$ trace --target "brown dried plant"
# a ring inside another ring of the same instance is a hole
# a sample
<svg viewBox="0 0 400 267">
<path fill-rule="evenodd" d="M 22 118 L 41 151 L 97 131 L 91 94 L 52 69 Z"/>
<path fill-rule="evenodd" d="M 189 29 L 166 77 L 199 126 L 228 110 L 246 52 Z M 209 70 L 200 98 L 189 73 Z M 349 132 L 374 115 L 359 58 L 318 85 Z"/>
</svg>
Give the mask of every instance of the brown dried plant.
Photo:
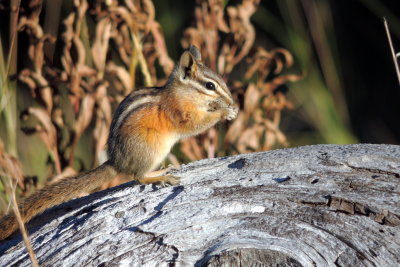
<svg viewBox="0 0 400 267">
<path fill-rule="evenodd" d="M 194 138 L 190 138 L 181 142 L 181 151 L 191 160 L 196 160 L 206 157 L 222 156 L 230 153 L 244 153 L 271 149 L 277 143 L 287 147 L 288 144 L 285 135 L 280 131 L 279 127 L 281 112 L 284 108 L 291 108 L 292 104 L 288 101 L 283 93 L 277 91 L 278 86 L 282 85 L 288 81 L 295 81 L 300 79 L 300 75 L 280 75 L 284 69 L 292 66 L 293 59 L 290 53 L 284 49 L 276 49 L 269 52 L 260 47 L 253 48 L 256 35 L 255 30 L 249 19 L 254 14 L 259 4 L 260 0 L 244 0 L 236 6 L 229 6 L 224 10 L 223 1 L 215 0 L 197 0 L 197 5 L 195 11 L 195 26 L 188 28 L 184 33 L 183 46 L 188 47 L 191 43 L 201 48 L 204 61 L 223 76 L 229 82 L 233 94 L 241 105 L 238 117 L 228 128 L 222 145 L 221 139 L 216 133 L 215 129 L 210 129 L 207 134 Z M 244 64 L 245 60 L 247 64 L 247 70 L 244 76 L 233 80 L 232 70 L 239 64 Z"/>
<path fill-rule="evenodd" d="M 286 98 L 282 92 L 277 90 L 280 86 L 290 81 L 293 82 L 299 80 L 302 76 L 291 74 L 285 75 L 281 75 L 282 70 L 286 67 L 290 67 L 293 63 L 293 59 L 290 53 L 284 49 L 275 49 L 269 52 L 260 47 L 256 47 L 254 55 L 248 58 L 249 66 L 245 75 L 246 79 L 256 78 L 245 84 L 239 81 L 234 82 L 234 87 L 237 92 L 243 92 L 243 109 L 240 110 L 238 117 L 229 128 L 225 138 L 225 145 L 234 145 L 239 153 L 247 153 L 257 151 L 269 150 L 278 143 L 285 147 L 289 145 L 286 138 L 279 128 L 282 110 L 286 108 L 290 109 L 294 107 Z M 268 78 L 272 75 L 275 78 Z"/>
<path fill-rule="evenodd" d="M 126 95 L 137 87 L 162 85 L 175 66 L 169 55 L 160 25 L 155 18 L 155 9 L 151 0 L 95 1 L 73 0 L 73 10 L 63 19 L 63 31 L 58 37 L 45 34 L 39 19 L 42 1 L 28 0 L 28 8 L 20 17 L 18 29 L 29 37 L 28 56 L 32 65 L 21 70 L 17 78 L 29 88 L 32 96 L 39 105 L 25 108 L 23 119 L 37 119 L 33 128 L 24 127 L 27 133 L 37 133 L 47 148 L 51 161 L 50 177 L 57 180 L 80 171 L 83 167 L 79 166 L 76 151 L 82 136 L 89 132 L 93 141 L 93 154 L 92 167 L 104 161 L 104 153 L 113 109 Z M 197 0 L 193 25 L 183 32 L 182 46 L 187 49 L 192 43 L 201 49 L 204 63 L 223 76 L 230 86 L 233 94 L 240 106 L 238 118 L 231 124 L 220 124 L 218 133 L 215 128 L 200 136 L 187 139 L 179 144 L 176 156 L 170 155 L 169 160 L 176 164 L 185 160 L 195 160 L 203 158 L 271 149 L 276 143 L 287 147 L 287 140 L 279 128 L 282 109 L 293 107 L 283 93 L 277 90 L 280 85 L 298 80 L 301 76 L 281 74 L 294 63 L 291 54 L 285 49 L 266 50 L 260 47 L 254 47 L 256 32 L 250 20 L 261 0 L 244 0 L 237 5 L 224 7 L 223 0 Z M 60 57 L 51 64 L 47 62 L 44 49 L 46 44 L 58 44 Z M 244 74 L 239 72 L 246 67 Z"/>
<path fill-rule="evenodd" d="M 125 1 L 125 5 L 114 1 L 97 1 L 73 0 L 74 9 L 63 21 L 65 31 L 62 34 L 62 50 L 59 69 L 55 66 L 50 67 L 45 64 L 44 43 L 55 41 L 55 37 L 44 34 L 38 18 L 41 8 L 36 5 L 37 1 L 31 0 L 30 4 L 36 8 L 21 18 L 19 24 L 19 30 L 24 32 L 31 38 L 28 53 L 33 67 L 23 69 L 18 76 L 19 80 L 28 86 L 34 99 L 41 103 L 41 107 L 28 107 L 25 113 L 24 120 L 34 116 L 38 121 L 35 127 L 26 131 L 38 133 L 50 154 L 54 167 L 54 173 L 58 179 L 70 175 L 76 159 L 75 153 L 79 140 L 92 123 L 95 156 L 92 165 L 99 165 L 105 147 L 112 116 L 112 105 L 120 102 L 136 85 L 149 86 L 160 83 L 160 78 L 156 77 L 155 60 L 164 69 L 165 77 L 173 70 L 174 63 L 168 56 L 160 26 L 155 20 L 154 6 L 151 1 Z M 95 23 L 95 28 L 90 32 L 88 21 Z M 72 119 L 68 120 L 71 116 L 66 112 L 72 112 Z M 135 77 L 138 72 L 142 77 Z"/>
</svg>

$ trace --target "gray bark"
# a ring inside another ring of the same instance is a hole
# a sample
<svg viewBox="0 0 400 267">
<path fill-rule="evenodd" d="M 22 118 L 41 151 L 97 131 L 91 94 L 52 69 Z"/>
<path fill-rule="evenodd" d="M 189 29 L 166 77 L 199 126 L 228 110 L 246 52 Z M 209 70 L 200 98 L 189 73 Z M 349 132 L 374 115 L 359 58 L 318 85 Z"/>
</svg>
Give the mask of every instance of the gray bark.
<svg viewBox="0 0 400 267">
<path fill-rule="evenodd" d="M 173 187 L 146 186 L 130 183 L 74 200 L 54 208 L 37 217 L 29 226 L 34 250 L 41 266 L 91 266 L 100 265 L 147 266 L 222 266 L 335 266 L 398 266 L 400 262 L 400 146 L 388 145 L 318 145 L 198 161 L 181 167 L 172 173 L 181 177 L 181 185 Z M 15 235 L 11 239 L 0 244 L 0 266 L 18 265 L 25 266 L 31 265 L 20 235 Z"/>
</svg>

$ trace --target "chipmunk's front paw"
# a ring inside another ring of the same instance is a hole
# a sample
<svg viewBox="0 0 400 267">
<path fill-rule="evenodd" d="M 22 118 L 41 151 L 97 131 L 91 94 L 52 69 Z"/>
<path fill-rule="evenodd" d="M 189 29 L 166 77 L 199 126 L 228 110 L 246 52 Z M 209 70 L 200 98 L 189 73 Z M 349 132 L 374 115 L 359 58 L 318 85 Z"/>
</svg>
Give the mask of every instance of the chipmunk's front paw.
<svg viewBox="0 0 400 267">
<path fill-rule="evenodd" d="M 232 120 L 236 118 L 239 110 L 239 108 L 234 106 L 231 106 L 226 109 L 226 116 L 225 114 L 224 119 L 228 120 Z"/>
<path fill-rule="evenodd" d="M 218 99 L 209 103 L 208 104 L 208 110 L 206 111 L 213 112 L 219 112 L 221 115 L 221 120 L 232 120 L 236 118 L 239 110 L 239 108 L 235 106 L 228 104 L 220 99 Z"/>
</svg>

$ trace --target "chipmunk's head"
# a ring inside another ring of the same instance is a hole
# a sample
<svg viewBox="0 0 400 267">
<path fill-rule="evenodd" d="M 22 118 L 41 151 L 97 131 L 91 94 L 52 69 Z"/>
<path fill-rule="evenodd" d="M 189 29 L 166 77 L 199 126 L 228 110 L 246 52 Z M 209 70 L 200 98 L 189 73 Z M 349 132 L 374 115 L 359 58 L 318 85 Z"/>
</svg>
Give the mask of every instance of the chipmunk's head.
<svg viewBox="0 0 400 267">
<path fill-rule="evenodd" d="M 181 88 L 180 92 L 182 95 L 191 96 L 195 99 L 203 99 L 205 104 L 217 101 L 228 106 L 234 105 L 234 101 L 230 92 L 224 80 L 216 73 L 202 63 L 200 51 L 193 45 L 181 55 L 179 63 L 176 67 L 174 72 L 171 76 L 174 82 L 179 84 L 178 88 Z M 200 95 L 203 97 L 198 97 Z"/>
</svg>

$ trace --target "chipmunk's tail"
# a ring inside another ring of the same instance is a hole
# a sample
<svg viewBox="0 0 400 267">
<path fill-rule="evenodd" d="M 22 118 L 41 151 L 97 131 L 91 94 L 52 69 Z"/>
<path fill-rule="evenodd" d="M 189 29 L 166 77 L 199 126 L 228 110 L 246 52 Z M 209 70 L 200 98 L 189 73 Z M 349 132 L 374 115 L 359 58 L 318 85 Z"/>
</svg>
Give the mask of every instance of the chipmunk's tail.
<svg viewBox="0 0 400 267">
<path fill-rule="evenodd" d="M 74 177 L 64 179 L 58 182 L 49 185 L 40 190 L 37 191 L 18 205 L 23 222 L 25 223 L 32 219 L 35 216 L 41 213 L 47 209 L 82 195 L 82 193 L 88 193 L 99 187 L 106 182 L 111 180 L 117 175 L 117 171 L 107 162 L 96 168 Z M 14 214 L 11 212 L 0 220 L 0 240 L 3 240 L 10 236 L 12 233 L 18 229 L 18 224 Z"/>
</svg>

